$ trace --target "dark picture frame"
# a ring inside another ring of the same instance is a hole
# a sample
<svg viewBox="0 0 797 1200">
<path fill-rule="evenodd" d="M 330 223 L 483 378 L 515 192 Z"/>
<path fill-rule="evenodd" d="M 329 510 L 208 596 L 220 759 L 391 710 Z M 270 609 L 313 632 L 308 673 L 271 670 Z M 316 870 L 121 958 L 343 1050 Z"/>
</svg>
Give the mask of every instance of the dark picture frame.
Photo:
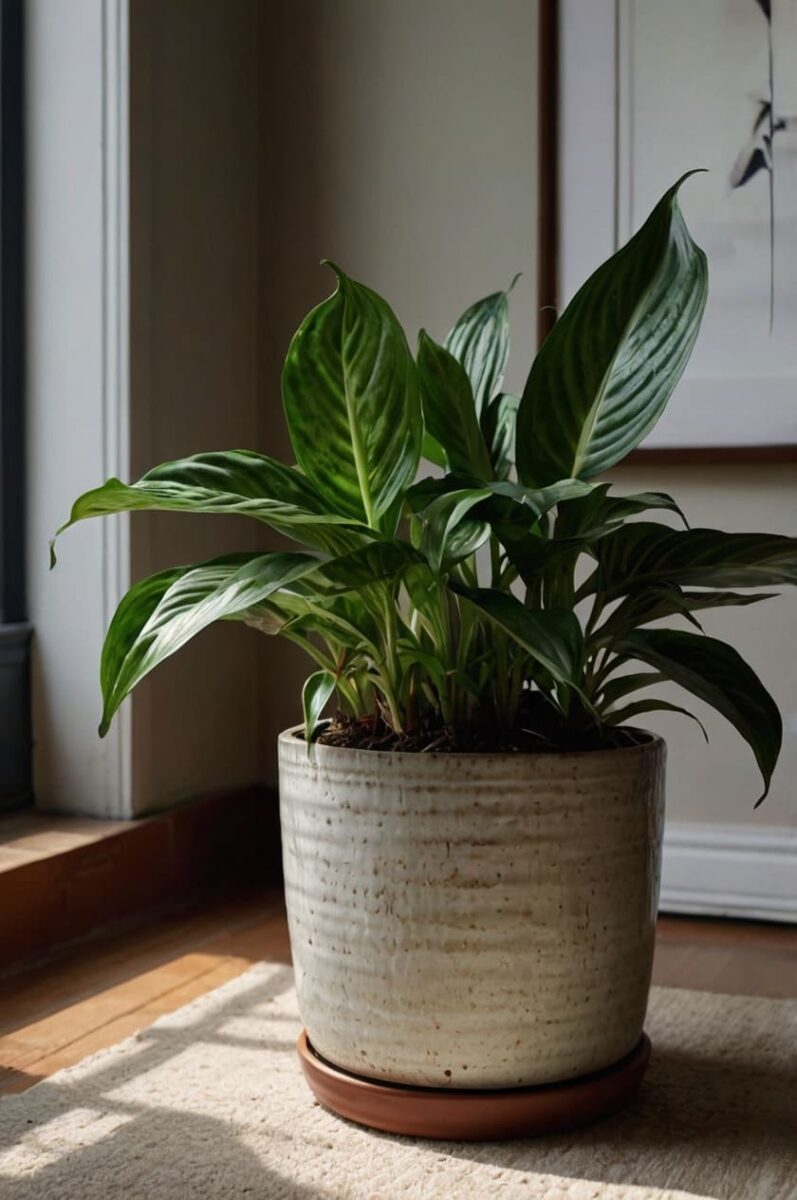
<svg viewBox="0 0 797 1200">
<path fill-rule="evenodd" d="M 555 322 L 559 304 L 560 191 L 560 142 L 561 8 L 559 0 L 539 0 L 538 33 L 538 232 L 537 338 L 540 345 Z M 649 465 L 696 465 L 797 464 L 797 445 L 778 445 L 647 448 L 635 450 L 625 462 Z"/>
</svg>

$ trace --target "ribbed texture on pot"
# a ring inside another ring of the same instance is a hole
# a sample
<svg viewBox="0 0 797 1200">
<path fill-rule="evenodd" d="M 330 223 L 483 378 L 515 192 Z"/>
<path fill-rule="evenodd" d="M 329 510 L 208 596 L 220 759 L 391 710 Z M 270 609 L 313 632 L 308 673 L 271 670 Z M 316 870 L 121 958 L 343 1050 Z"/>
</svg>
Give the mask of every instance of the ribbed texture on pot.
<svg viewBox="0 0 797 1200">
<path fill-rule="evenodd" d="M 570 1078 L 606 1066 L 629 1052 L 640 1036 L 648 996 L 660 871 L 665 747 L 659 738 L 634 748 L 596 753 L 510 756 L 385 753 L 316 746 L 309 758 L 306 745 L 290 731 L 280 737 L 281 816 L 287 904 L 301 1015 L 315 1049 L 332 1062 L 363 1075 L 428 1086 L 511 1087 Z"/>
</svg>

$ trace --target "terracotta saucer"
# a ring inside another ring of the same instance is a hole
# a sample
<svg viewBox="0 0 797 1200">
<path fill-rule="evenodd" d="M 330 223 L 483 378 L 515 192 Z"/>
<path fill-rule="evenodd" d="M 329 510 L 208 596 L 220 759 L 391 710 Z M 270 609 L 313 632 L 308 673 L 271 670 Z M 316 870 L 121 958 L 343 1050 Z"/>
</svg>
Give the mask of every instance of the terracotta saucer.
<svg viewBox="0 0 797 1200">
<path fill-rule="evenodd" d="M 327 1062 L 314 1051 L 303 1029 L 296 1045 L 304 1074 L 317 1100 L 326 1108 L 356 1123 L 391 1133 L 449 1140 L 492 1140 L 534 1136 L 576 1128 L 617 1111 L 631 1098 L 642 1078 L 650 1058 L 651 1042 L 645 1033 L 630 1054 L 609 1068 L 564 1083 L 504 1090 L 448 1090 L 385 1083 L 351 1074 Z"/>
</svg>

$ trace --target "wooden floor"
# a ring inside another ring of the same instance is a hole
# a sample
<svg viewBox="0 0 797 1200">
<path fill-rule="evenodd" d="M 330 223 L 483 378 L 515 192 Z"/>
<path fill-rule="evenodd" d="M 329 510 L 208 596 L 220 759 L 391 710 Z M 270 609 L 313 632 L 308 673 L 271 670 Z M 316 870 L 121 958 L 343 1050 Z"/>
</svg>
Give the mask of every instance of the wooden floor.
<svg viewBox="0 0 797 1200">
<path fill-rule="evenodd" d="M 263 960 L 287 963 L 290 959 L 286 924 L 280 894 L 260 892 L 208 901 L 196 909 L 161 919 L 142 928 L 114 935 L 0 979 L 0 1093 L 22 1091 L 44 1077 L 126 1037 Z M 660 920 L 653 982 L 661 985 L 775 997 L 797 997 L 797 927 L 673 917 Z"/>
</svg>

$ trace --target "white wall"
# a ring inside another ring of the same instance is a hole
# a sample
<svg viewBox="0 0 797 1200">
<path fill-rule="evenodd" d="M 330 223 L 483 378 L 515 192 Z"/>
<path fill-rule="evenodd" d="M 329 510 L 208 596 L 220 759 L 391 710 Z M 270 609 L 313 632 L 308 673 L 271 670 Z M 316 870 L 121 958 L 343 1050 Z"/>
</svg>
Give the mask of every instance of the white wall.
<svg viewBox="0 0 797 1200">
<path fill-rule="evenodd" d="M 58 569 L 49 573 L 47 542 L 67 516 L 74 496 L 111 474 L 127 474 L 126 253 L 126 115 L 127 59 L 123 0 L 76 0 L 68 6 L 45 0 L 29 0 L 25 9 L 26 139 L 27 475 L 29 483 L 27 523 L 30 617 L 34 626 L 33 665 L 34 789 L 40 807 L 122 817 L 130 812 L 129 713 L 123 714 L 109 737 L 100 742 L 96 730 L 101 710 L 98 670 L 103 631 L 128 580 L 126 521 L 80 526 L 63 538 Z"/>
</svg>

